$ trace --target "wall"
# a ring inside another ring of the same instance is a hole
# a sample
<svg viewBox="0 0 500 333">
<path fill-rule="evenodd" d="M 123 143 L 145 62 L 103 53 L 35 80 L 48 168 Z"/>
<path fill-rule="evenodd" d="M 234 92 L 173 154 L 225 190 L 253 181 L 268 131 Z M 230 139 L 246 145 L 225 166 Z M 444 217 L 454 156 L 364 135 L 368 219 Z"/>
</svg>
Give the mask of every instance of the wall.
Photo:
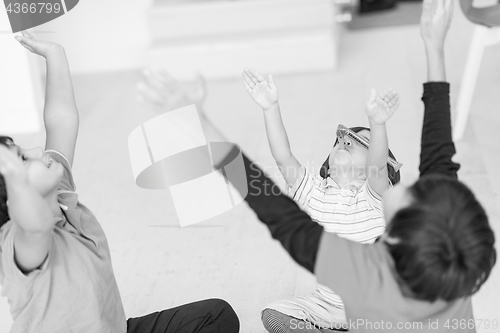
<svg viewBox="0 0 500 333">
<path fill-rule="evenodd" d="M 80 0 L 79 4 L 65 15 L 53 21 L 36 28 L 36 30 L 48 32 L 40 33 L 38 37 L 49 39 L 62 44 L 66 49 L 71 68 L 73 74 L 84 74 L 98 72 L 126 70 L 141 67 L 143 63 L 144 52 L 149 44 L 149 35 L 146 23 L 146 11 L 150 6 L 153 0 Z"/>
</svg>

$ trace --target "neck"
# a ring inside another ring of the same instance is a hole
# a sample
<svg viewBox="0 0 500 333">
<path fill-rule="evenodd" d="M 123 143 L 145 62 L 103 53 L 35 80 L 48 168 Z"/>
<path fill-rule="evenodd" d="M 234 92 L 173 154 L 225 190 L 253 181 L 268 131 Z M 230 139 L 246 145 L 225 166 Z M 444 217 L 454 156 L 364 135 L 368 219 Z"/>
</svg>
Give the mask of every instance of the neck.
<svg viewBox="0 0 500 333">
<path fill-rule="evenodd" d="M 355 170 L 349 167 L 348 170 L 342 170 L 342 168 L 338 167 L 336 168 L 332 167 L 329 171 L 329 177 L 333 179 L 339 186 L 339 187 L 343 187 L 355 181 L 360 181 L 359 177 L 355 177 Z"/>
<path fill-rule="evenodd" d="M 45 200 L 49 206 L 50 209 L 54 217 L 62 217 L 62 212 L 57 199 L 57 191 L 54 191 L 45 196 Z"/>
</svg>

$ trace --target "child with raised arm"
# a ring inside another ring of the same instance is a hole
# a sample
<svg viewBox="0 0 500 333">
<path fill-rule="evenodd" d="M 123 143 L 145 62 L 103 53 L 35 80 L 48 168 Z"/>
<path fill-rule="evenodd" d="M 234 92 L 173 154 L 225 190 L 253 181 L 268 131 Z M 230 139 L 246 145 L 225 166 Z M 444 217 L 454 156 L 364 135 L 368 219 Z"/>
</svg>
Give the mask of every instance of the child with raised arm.
<svg viewBox="0 0 500 333">
<path fill-rule="evenodd" d="M 1 295 L 7 297 L 13 319 L 12 333 L 96 333 L 235 332 L 239 332 L 239 321 L 231 306 L 224 301 L 215 299 L 197 302 L 135 318 L 126 319 L 112 266 L 109 247 L 104 232 L 92 212 L 79 202 L 71 170 L 73 161 L 79 121 L 68 64 L 64 50 L 60 45 L 38 40 L 26 31 L 15 38 L 28 50 L 45 58 L 47 69 L 47 78 L 45 104 L 43 113 L 46 132 L 46 142 L 45 151 L 40 148 L 30 150 L 20 149 L 10 137 L 0 136 L 0 275 Z"/>
<path fill-rule="evenodd" d="M 253 69 L 245 69 L 243 74 L 245 87 L 254 100 L 263 110 L 268 139 L 272 154 L 289 188 L 289 193 L 295 202 L 328 232 L 335 233 L 344 238 L 361 243 L 372 243 L 383 234 L 385 227 L 381 196 L 389 186 L 399 183 L 399 172 L 393 168 L 397 165 L 388 165 L 388 159 L 394 156 L 389 152 L 385 123 L 399 107 L 399 95 L 391 89 L 378 96 L 374 89 L 365 107 L 371 129 L 358 127 L 348 130 L 352 136 L 344 135 L 341 126 L 337 133 L 337 139 L 319 174 L 313 176 L 300 164 L 291 151 L 286 131 L 282 122 L 277 89 L 271 74 L 266 78 Z M 346 323 L 344 307 L 341 299 L 327 287 L 318 285 L 314 293 L 310 295 L 272 303 L 262 312 L 264 325 L 269 332 L 280 332 L 273 328 L 276 321 L 288 321 L 299 319 L 311 323 L 320 328 L 343 327 Z"/>
<path fill-rule="evenodd" d="M 485 211 L 469 188 L 457 179 L 458 164 L 451 160 L 456 151 L 451 135 L 449 85 L 446 81 L 444 58 L 444 42 L 452 17 L 453 0 L 424 0 L 421 22 L 421 32 L 427 55 L 428 82 L 424 84 L 423 100 L 425 108 L 421 142 L 420 165 L 420 178 L 410 186 L 398 185 L 387 190 L 383 197 L 384 211 L 387 227 L 380 240 L 373 244 L 359 244 L 325 231 L 323 227 L 317 224 L 288 197 L 276 191 L 267 191 L 263 195 L 263 189 L 276 186 L 255 163 L 243 156 L 247 174 L 247 182 L 253 185 L 245 199 L 257 216 L 269 229 L 273 238 L 277 239 L 296 262 L 316 275 L 318 282 L 336 291 L 344 302 L 349 332 L 425 332 L 429 333 L 462 332 L 474 333 L 477 329 L 498 330 L 500 326 L 498 319 L 474 319 L 471 298 L 487 280 L 496 262 L 495 237 Z M 307 326 L 300 322 L 272 321 L 274 332 L 307 332 Z"/>
</svg>

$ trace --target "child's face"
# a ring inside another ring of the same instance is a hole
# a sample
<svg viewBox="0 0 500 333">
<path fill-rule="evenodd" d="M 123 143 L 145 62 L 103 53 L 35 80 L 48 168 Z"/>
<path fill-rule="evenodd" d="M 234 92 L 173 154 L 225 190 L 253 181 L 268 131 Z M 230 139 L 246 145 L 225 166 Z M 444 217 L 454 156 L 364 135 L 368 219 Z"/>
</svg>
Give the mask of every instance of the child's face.
<svg viewBox="0 0 500 333">
<path fill-rule="evenodd" d="M 335 172 L 340 173 L 352 172 L 354 177 L 357 178 L 366 179 L 368 170 L 367 171 L 368 150 L 357 142 L 346 136 L 342 138 L 338 138 L 338 142 L 332 149 L 329 159 L 330 170 L 329 173 Z M 357 134 L 370 140 L 370 132 L 366 130 L 363 130 L 357 133 Z"/>
<path fill-rule="evenodd" d="M 42 148 L 26 149 L 22 149 L 17 146 L 13 146 L 11 149 L 15 150 L 21 160 L 22 160 L 28 176 L 28 183 L 35 188 L 42 196 L 46 196 L 57 189 L 64 170 L 62 165 L 54 160 L 51 161 L 49 155 L 43 153 Z"/>
</svg>

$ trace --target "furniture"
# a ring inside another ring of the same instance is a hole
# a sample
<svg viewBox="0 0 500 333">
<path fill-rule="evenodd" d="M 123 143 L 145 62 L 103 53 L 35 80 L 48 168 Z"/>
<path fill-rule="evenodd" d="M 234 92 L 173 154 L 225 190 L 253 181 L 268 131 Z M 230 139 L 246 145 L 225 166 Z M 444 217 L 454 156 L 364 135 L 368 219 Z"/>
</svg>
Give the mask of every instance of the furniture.
<svg viewBox="0 0 500 333">
<path fill-rule="evenodd" d="M 500 43 L 500 26 L 494 26 L 498 24 L 499 6 L 495 5 L 488 8 L 476 8 L 472 6 L 472 1 L 466 0 L 462 0 L 460 4 L 465 15 L 471 22 L 477 23 L 472 39 L 467 58 L 457 103 L 456 116 L 456 120 L 453 132 L 453 138 L 455 141 L 463 138 L 474 93 L 476 83 L 479 72 L 484 51 L 488 47 Z"/>
<path fill-rule="evenodd" d="M 206 79 L 214 79 L 240 77 L 243 67 L 253 67 L 264 73 L 286 73 L 331 70 L 337 67 L 338 42 L 340 29 L 338 21 L 350 20 L 350 13 L 342 13 L 334 0 L 193 0 L 186 1 L 169 0 L 156 0 L 148 13 L 149 30 L 153 41 L 147 55 L 147 64 L 151 67 L 164 69 L 173 76 L 179 78 L 189 78 L 199 71 Z"/>
</svg>

